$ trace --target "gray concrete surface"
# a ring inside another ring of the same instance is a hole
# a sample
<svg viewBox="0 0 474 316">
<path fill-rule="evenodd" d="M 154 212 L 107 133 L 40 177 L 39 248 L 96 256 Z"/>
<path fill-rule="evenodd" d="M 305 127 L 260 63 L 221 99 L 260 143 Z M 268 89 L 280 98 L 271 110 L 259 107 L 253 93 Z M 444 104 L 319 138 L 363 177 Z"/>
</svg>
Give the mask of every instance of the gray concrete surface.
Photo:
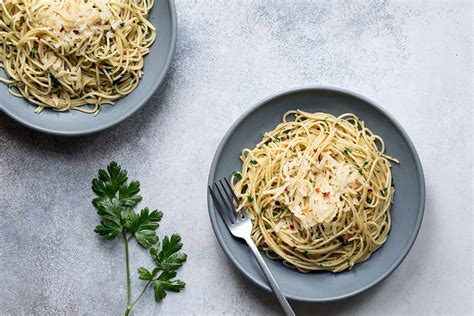
<svg viewBox="0 0 474 316">
<path fill-rule="evenodd" d="M 168 296 L 162 304 L 155 304 L 149 292 L 137 308 L 134 315 L 240 314 L 245 315 L 267 315 L 281 312 L 275 299 L 246 280 L 230 263 L 216 241 L 207 216 L 206 181 L 213 154 L 226 129 L 246 109 L 259 100 L 280 90 L 307 84 L 322 84 L 348 88 L 376 100 L 397 118 L 407 131 L 418 149 L 425 170 L 427 191 L 426 215 L 418 238 L 410 254 L 397 270 L 383 283 L 359 296 L 332 304 L 293 303 L 298 314 L 401 315 L 432 315 L 436 314 L 469 315 L 473 313 L 472 257 L 474 240 L 472 211 L 473 197 L 472 141 L 473 105 L 472 24 L 473 14 L 471 1 L 402 2 L 396 1 L 182 1 L 177 1 L 179 29 L 176 55 L 166 81 L 144 108 L 122 124 L 99 134 L 78 138 L 58 138 L 31 131 L 0 114 L 0 206 L 0 314 L 117 315 L 124 311 L 125 291 L 123 243 L 103 241 L 92 232 L 99 219 L 91 205 L 90 181 L 98 168 L 115 159 L 130 171 L 130 177 L 141 180 L 144 204 L 163 209 L 165 215 L 159 233 L 181 232 L 189 260 L 179 275 L 189 284 L 182 294 Z M 149 259 L 133 246 L 132 270 Z"/>
</svg>

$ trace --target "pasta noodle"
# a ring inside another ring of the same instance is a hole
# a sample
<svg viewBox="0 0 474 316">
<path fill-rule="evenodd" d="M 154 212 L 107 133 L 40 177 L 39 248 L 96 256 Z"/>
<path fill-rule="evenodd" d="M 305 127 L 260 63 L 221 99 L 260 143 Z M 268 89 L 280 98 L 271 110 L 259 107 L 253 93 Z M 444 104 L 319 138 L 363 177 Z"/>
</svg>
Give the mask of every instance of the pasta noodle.
<svg viewBox="0 0 474 316">
<path fill-rule="evenodd" d="M 391 226 L 390 208 L 394 192 L 392 181 L 390 160 L 399 162 L 385 153 L 383 138 L 373 134 L 354 114 L 344 114 L 338 117 L 324 113 L 307 113 L 299 110 L 287 112 L 278 126 L 273 130 L 264 134 L 263 139 L 252 149 L 243 149 L 241 157 L 242 171 L 233 173 L 232 181 L 234 190 L 242 202 L 239 208 L 245 207 L 250 214 L 253 224 L 252 239 L 270 258 L 283 260 L 284 264 L 305 272 L 315 270 L 326 270 L 337 272 L 352 268 L 354 264 L 365 261 L 386 241 Z"/>
<path fill-rule="evenodd" d="M 156 37 L 156 30 L 147 19 L 149 12 L 154 4 L 154 0 L 2 0 L 0 4 L 0 64 L 9 78 L 0 78 L 0 81 L 9 85 L 10 94 L 22 97 L 37 105 L 36 113 L 47 107 L 60 112 L 71 109 L 97 114 L 102 104 L 113 104 L 115 100 L 128 94 L 136 88 L 143 73 L 143 58 L 148 52 Z"/>
</svg>

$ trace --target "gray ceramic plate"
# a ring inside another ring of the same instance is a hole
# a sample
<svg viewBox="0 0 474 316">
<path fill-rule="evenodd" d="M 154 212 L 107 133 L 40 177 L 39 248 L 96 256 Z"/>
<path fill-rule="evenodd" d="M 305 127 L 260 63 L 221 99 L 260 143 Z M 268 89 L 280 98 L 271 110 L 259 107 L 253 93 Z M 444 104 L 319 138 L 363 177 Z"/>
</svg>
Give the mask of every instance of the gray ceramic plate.
<svg viewBox="0 0 474 316">
<path fill-rule="evenodd" d="M 299 109 L 310 112 L 327 112 L 337 116 L 350 111 L 360 117 L 373 132 L 384 138 L 388 154 L 400 159 L 400 165 L 394 164 L 392 171 L 396 191 L 391 212 L 393 223 L 388 240 L 368 261 L 355 265 L 351 271 L 334 274 L 330 272 L 321 272 L 304 274 L 286 267 L 281 262 L 265 259 L 285 295 L 291 299 L 316 302 L 337 300 L 357 294 L 373 286 L 388 276 L 403 260 L 413 245 L 422 221 L 425 201 L 425 187 L 422 167 L 414 146 L 403 129 L 394 118 L 374 102 L 364 97 L 345 90 L 326 87 L 316 87 L 291 90 L 273 96 L 257 104 L 241 116 L 231 127 L 219 145 L 210 170 L 209 184 L 222 177 L 228 177 L 232 171 L 242 169 L 238 158 L 243 147 L 253 148 L 259 141 L 265 131 L 272 130 L 281 120 L 283 114 L 290 109 Z M 231 236 L 209 197 L 208 198 L 209 214 L 215 234 L 225 253 L 243 274 L 263 288 L 270 290 L 264 277 L 246 245 Z"/>
<path fill-rule="evenodd" d="M 77 111 L 57 112 L 50 110 L 45 110 L 39 115 L 34 112 L 35 106 L 24 99 L 10 95 L 6 85 L 0 83 L 0 107 L 6 114 L 27 126 L 43 132 L 61 135 L 81 135 L 99 131 L 118 123 L 130 116 L 142 106 L 152 95 L 164 78 L 169 67 L 175 49 L 177 24 L 174 0 L 157 0 L 150 14 L 149 20 L 157 29 L 157 38 L 144 62 L 144 74 L 137 88 L 129 95 L 117 101 L 114 106 L 104 105 L 99 115 L 95 116 Z M 1 69 L 0 75 L 6 77 Z"/>
</svg>

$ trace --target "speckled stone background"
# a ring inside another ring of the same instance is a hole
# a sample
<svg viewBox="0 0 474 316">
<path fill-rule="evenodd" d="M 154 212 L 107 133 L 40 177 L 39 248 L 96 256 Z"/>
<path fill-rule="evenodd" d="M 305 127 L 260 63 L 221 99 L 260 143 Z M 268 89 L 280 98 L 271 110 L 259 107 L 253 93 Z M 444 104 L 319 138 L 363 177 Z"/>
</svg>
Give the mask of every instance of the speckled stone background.
<svg viewBox="0 0 474 316">
<path fill-rule="evenodd" d="M 91 205 L 90 182 L 98 168 L 115 159 L 129 170 L 130 176 L 141 181 L 144 204 L 161 209 L 165 215 L 158 233 L 181 232 L 189 260 L 179 275 L 189 284 L 183 294 L 170 294 L 162 304 L 154 303 L 150 291 L 136 309 L 135 315 L 172 314 L 224 314 L 265 315 L 281 313 L 276 300 L 245 279 L 224 255 L 213 234 L 207 214 L 206 181 L 213 154 L 224 132 L 240 114 L 259 100 L 280 90 L 307 84 L 333 85 L 353 90 L 377 101 L 396 117 L 405 128 L 418 149 L 426 176 L 427 198 L 425 218 L 418 238 L 410 254 L 397 270 L 380 285 L 354 298 L 331 304 L 293 303 L 298 314 L 347 314 L 351 315 L 414 314 L 473 315 L 473 212 L 472 125 L 473 121 L 472 6 L 471 1 L 236 1 L 201 1 L 177 0 L 178 38 L 175 58 L 165 82 L 145 107 L 120 125 L 98 134 L 77 138 L 52 137 L 28 130 L 0 113 L 0 314 L 117 315 L 123 313 L 126 293 L 123 246 L 122 242 L 105 242 L 92 231 L 99 219 Z M 149 259 L 133 244 L 132 270 Z"/>
</svg>

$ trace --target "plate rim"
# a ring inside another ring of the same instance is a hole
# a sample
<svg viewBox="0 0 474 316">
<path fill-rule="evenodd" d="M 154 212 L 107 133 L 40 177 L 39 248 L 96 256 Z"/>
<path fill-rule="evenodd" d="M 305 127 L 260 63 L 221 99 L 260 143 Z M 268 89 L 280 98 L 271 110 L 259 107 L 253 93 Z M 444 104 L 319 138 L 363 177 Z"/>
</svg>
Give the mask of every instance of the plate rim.
<svg viewBox="0 0 474 316">
<path fill-rule="evenodd" d="M 419 156 L 413 143 L 407 133 L 395 117 L 376 102 L 358 93 L 342 88 L 332 86 L 320 85 L 306 85 L 292 88 L 277 92 L 263 99 L 252 106 L 241 114 L 228 129 L 218 145 L 210 167 L 208 179 L 208 186 L 212 186 L 218 160 L 221 155 L 223 148 L 237 127 L 254 112 L 261 107 L 269 102 L 287 95 L 307 91 L 329 91 L 347 95 L 362 100 L 383 114 L 400 132 L 414 158 L 418 176 L 420 180 L 420 185 L 421 197 L 419 210 L 415 228 L 409 240 L 408 244 L 403 250 L 397 260 L 392 263 L 386 271 L 372 282 L 354 291 L 342 295 L 323 298 L 311 298 L 302 296 L 285 294 L 282 288 L 283 295 L 292 300 L 306 302 L 327 302 L 336 301 L 348 298 L 363 292 L 371 288 L 385 279 L 397 268 L 406 257 L 412 248 L 419 233 L 424 216 L 426 197 L 426 188 L 423 168 Z M 210 195 L 207 189 L 207 202 L 209 216 L 212 228 L 220 246 L 226 255 L 238 270 L 252 282 L 270 293 L 271 289 L 266 283 L 256 279 L 238 263 L 235 257 L 225 244 L 221 233 L 217 228 L 216 215 Z"/>
<path fill-rule="evenodd" d="M 40 132 L 52 135 L 63 136 L 79 136 L 91 134 L 99 132 L 118 124 L 130 117 L 146 104 L 162 83 L 169 70 L 175 52 L 177 37 L 177 14 L 174 0 L 167 0 L 170 8 L 171 18 L 171 40 L 170 47 L 162 72 L 156 81 L 148 91 L 144 94 L 143 101 L 141 104 L 131 109 L 122 116 L 100 126 L 79 131 L 66 131 L 43 127 L 38 126 L 31 122 L 9 112 L 6 107 L 2 105 L 0 108 L 0 112 L 4 113 L 10 118 L 27 127 Z M 120 99 L 126 98 L 126 96 Z"/>
</svg>

